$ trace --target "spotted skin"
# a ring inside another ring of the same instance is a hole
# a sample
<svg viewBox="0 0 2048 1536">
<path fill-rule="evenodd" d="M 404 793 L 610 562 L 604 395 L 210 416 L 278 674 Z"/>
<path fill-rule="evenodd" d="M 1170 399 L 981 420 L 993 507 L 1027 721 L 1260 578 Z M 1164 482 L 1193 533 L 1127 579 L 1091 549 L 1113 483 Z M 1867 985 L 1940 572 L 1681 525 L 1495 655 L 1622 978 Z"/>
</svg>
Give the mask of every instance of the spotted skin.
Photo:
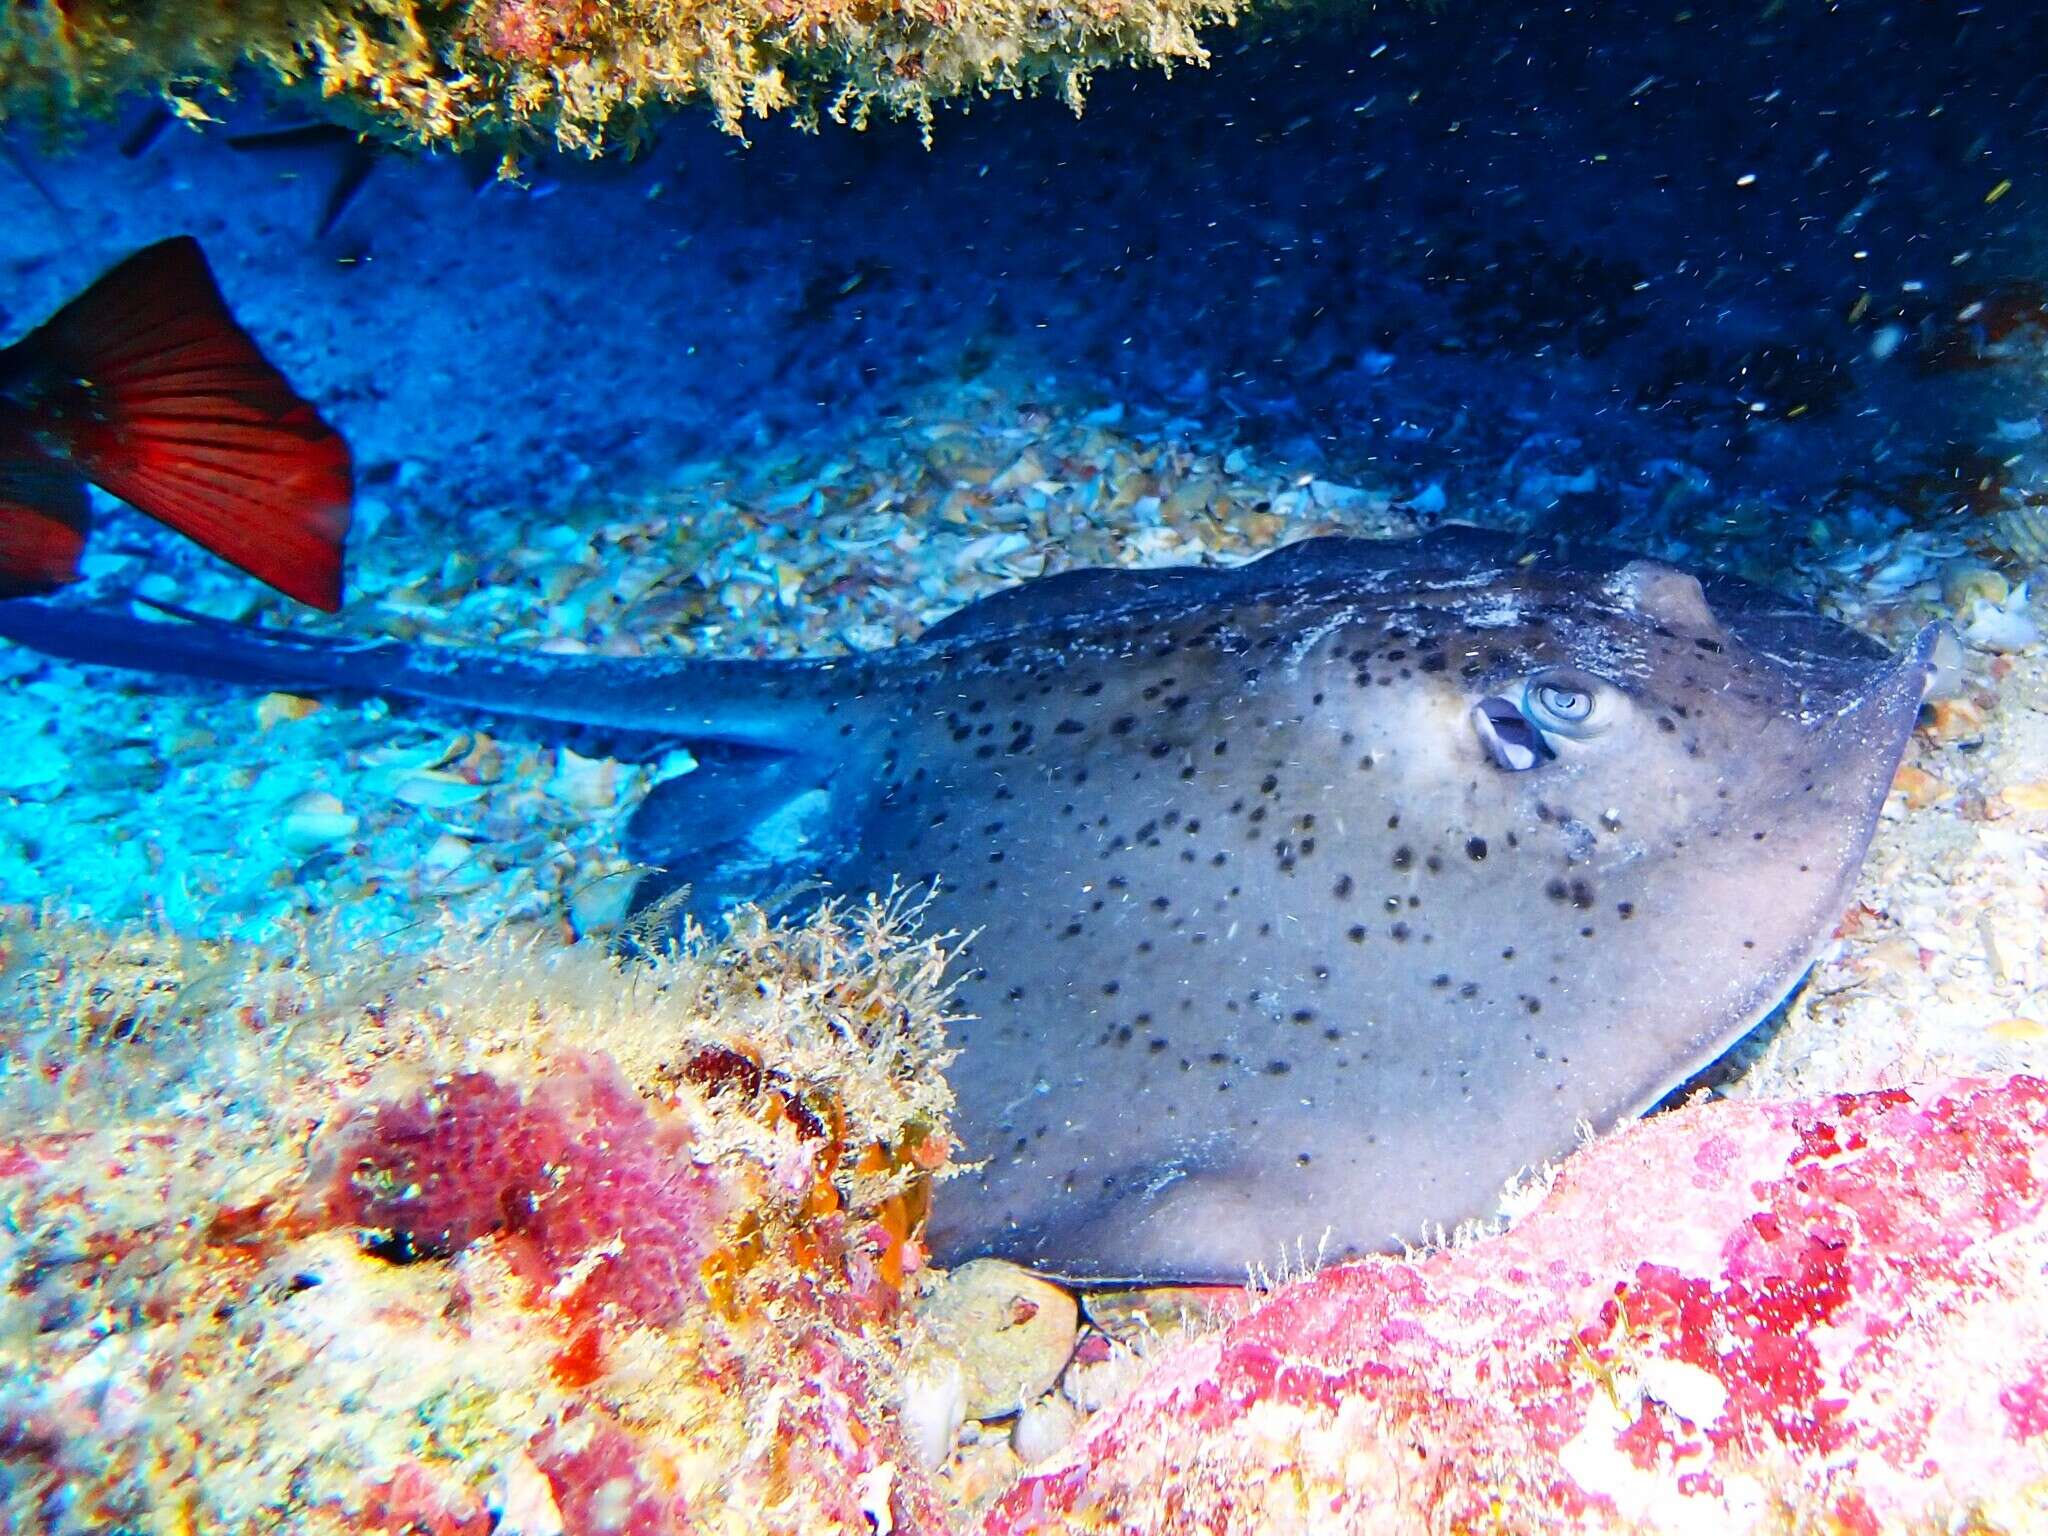
<svg viewBox="0 0 2048 1536">
<path fill-rule="evenodd" d="M 939 1190 L 930 1235 L 942 1261 L 993 1253 L 1078 1279 L 1227 1280 L 1294 1249 L 1377 1250 L 1492 1211 L 1507 1179 L 1572 1147 L 1577 1128 L 1638 1113 L 1723 1051 L 1786 995 L 1838 919 L 1932 672 L 1933 635 L 1900 660 L 1847 630 L 1752 589 L 1601 551 L 1521 552 L 1462 529 L 1404 543 L 1313 540 L 1234 571 L 1074 573 L 976 604 L 911 647 L 829 664 L 582 663 L 407 654 L 358 686 L 766 749 L 810 811 L 802 836 L 733 856 L 741 830 L 699 835 L 707 804 L 764 809 L 736 780 L 656 793 L 642 813 L 636 854 L 728 897 L 714 864 L 756 886 L 812 877 L 854 895 L 909 880 L 934 891 L 929 920 L 960 935 L 956 1134 L 980 1168 Z M 1480 705 L 1531 747 L 1489 747 Z"/>
<path fill-rule="evenodd" d="M 1491 1209 L 1506 1178 L 1571 1146 L 1577 1121 L 1605 1124 L 1646 1106 L 1729 1044 L 1785 994 L 1837 918 L 1919 700 L 1920 677 L 1866 662 L 1871 697 L 1822 693 L 1746 650 L 1683 585 L 1657 613 L 1585 580 L 1525 573 L 1479 587 L 1460 568 L 1434 589 L 1426 572 L 1376 591 L 1328 578 L 1218 611 L 1142 611 L 1034 646 L 1007 635 L 954 649 L 893 724 L 874 799 L 836 882 L 859 890 L 901 874 L 938 885 L 937 920 L 971 934 L 961 986 L 960 1128 L 982 1171 L 943 1190 L 933 1232 L 946 1257 L 991 1251 L 1071 1275 L 1220 1279 L 1297 1242 L 1374 1249 Z M 1505 774 L 1478 749 L 1468 717 L 1475 702 L 1560 670 L 1600 686 L 1611 717 L 1533 773 Z"/>
</svg>

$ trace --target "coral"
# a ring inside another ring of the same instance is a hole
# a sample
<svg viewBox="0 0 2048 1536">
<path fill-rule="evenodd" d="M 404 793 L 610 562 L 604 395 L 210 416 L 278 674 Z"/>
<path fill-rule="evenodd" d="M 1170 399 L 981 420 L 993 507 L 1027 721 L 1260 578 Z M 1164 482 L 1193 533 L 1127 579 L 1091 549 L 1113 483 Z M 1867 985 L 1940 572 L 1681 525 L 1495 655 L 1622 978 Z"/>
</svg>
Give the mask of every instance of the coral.
<svg viewBox="0 0 2048 1536">
<path fill-rule="evenodd" d="M 536 1465 L 549 1484 L 566 1532 L 616 1533 L 620 1536 L 682 1536 L 689 1529 L 687 1504 L 673 1488 L 658 1488 L 637 1440 L 614 1423 L 587 1418 L 567 1421 L 548 1434 L 536 1448 Z"/>
<path fill-rule="evenodd" d="M 1272 1529 L 1637 1531 L 1904 1530 L 1974 1515 L 1974 1529 L 2036 1529 L 2048 1507 L 2048 1444 L 2040 1434 L 2048 1369 L 2048 1082 L 2019 1078 L 1774 1105 L 1709 1104 L 1642 1122 L 1570 1161 L 1541 1205 L 1505 1236 L 1422 1256 L 1344 1264 L 1282 1289 L 1249 1316 L 1175 1354 L 1060 1460 L 1012 1488 L 989 1517 L 986 1536 L 1088 1532 L 1247 1532 Z"/>
<path fill-rule="evenodd" d="M 587 1307 L 614 1306 L 638 1321 L 663 1324 L 704 1298 L 697 1269 L 715 1248 L 728 1193 L 717 1175 L 691 1160 L 690 1138 L 678 1115 L 651 1110 L 606 1056 L 576 1052 L 547 1061 L 530 1092 L 482 1071 L 456 1072 L 401 1097 L 380 1098 L 343 1113 L 314 1160 L 314 1205 L 339 1221 L 370 1230 L 406 1256 L 450 1256 L 491 1230 L 529 1237 L 554 1286 L 572 1286 Z"/>
<path fill-rule="evenodd" d="M 650 109 L 701 98 L 728 131 L 738 132 L 745 118 L 784 112 L 864 121 L 874 107 L 929 122 L 933 104 L 950 98 L 1029 90 L 1049 81 L 1078 107 L 1090 73 L 1117 61 L 1199 62 L 1207 58 L 1197 33 L 1240 16 L 1245 0 L 942 0 L 928 4 L 847 4 L 840 0 L 469 0 L 444 7 L 407 0 L 322 0 L 299 6 L 272 0 L 197 0 L 137 7 L 108 0 L 23 0 L 0 11 L 0 106 L 103 107 L 125 91 L 162 90 L 188 119 L 206 116 L 196 88 L 207 82 L 224 88 L 239 62 L 252 62 L 280 81 L 314 91 L 361 125 L 418 143 L 460 143 L 537 131 L 590 154 L 635 137 L 637 121 Z"/>
<path fill-rule="evenodd" d="M 278 958 L 138 934 L 109 939 L 47 918 L 9 934 L 11 972 L 0 985 L 0 1458 L 0 1522 L 6 1529 L 471 1532 L 941 1529 L 931 1492 L 888 1472 L 908 1454 L 886 1410 L 908 1276 L 923 1262 L 915 1226 L 896 1230 L 945 1158 L 939 945 L 912 935 L 900 908 L 824 912 L 800 929 L 747 925 L 732 939 L 624 973 L 597 945 L 560 949 L 531 936 L 449 936 L 423 956 L 383 960 L 309 940 Z M 755 1093 L 709 1090 L 686 1067 L 706 1054 L 758 1063 Z"/>
</svg>

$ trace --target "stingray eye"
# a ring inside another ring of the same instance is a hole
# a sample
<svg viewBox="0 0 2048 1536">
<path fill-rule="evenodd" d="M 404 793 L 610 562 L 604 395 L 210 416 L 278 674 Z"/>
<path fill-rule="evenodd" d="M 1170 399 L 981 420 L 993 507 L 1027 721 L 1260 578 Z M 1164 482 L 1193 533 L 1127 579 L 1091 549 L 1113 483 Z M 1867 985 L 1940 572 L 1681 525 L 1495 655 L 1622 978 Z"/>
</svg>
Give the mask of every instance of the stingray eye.
<svg viewBox="0 0 2048 1536">
<path fill-rule="evenodd" d="M 1589 692 L 1555 684 L 1543 684 L 1536 689 L 1535 702 L 1545 714 L 1558 721 L 1572 723 L 1580 722 L 1590 717 L 1594 703 Z"/>
<path fill-rule="evenodd" d="M 1531 721 L 1542 730 L 1569 736 L 1589 735 L 1600 712 L 1597 686 L 1589 679 L 1567 676 L 1534 679 L 1528 686 L 1524 696 L 1523 707 Z"/>
</svg>

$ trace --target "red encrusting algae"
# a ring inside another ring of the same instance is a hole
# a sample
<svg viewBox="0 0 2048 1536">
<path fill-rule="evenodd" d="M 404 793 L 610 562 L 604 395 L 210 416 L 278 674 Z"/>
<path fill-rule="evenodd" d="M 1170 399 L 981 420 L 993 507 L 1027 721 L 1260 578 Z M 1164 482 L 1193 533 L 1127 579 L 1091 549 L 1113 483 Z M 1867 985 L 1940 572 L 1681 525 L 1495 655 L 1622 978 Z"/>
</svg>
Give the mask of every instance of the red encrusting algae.
<svg viewBox="0 0 2048 1536">
<path fill-rule="evenodd" d="M 1049 1532 L 1244 1533 L 1302 1525 L 1340 1530 L 1760 1531 L 1785 1511 L 1843 1532 L 1893 1530 L 1969 1507 L 1991 1522 L 2048 1509 L 2048 1418 L 2042 1385 L 2048 1356 L 2048 1082 L 2023 1077 L 1774 1105 L 1718 1103 L 1638 1123 L 1570 1161 L 1542 1205 L 1505 1236 L 1423 1256 L 1343 1264 L 1280 1290 L 1251 1316 L 1166 1358 L 1132 1398 L 1099 1418 L 1063 1458 L 1018 1484 L 991 1512 L 983 1536 L 1049 1536 Z"/>
</svg>

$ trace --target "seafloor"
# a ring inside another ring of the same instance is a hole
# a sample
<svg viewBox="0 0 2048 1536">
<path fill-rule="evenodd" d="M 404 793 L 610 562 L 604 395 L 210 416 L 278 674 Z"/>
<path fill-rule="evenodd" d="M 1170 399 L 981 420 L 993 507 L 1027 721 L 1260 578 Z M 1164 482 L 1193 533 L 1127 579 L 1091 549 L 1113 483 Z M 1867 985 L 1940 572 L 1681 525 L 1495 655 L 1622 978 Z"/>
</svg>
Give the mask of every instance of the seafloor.
<svg viewBox="0 0 2048 1536">
<path fill-rule="evenodd" d="M 381 158 L 337 213 L 361 150 L 323 132 L 282 132 L 253 100 L 155 133 L 141 103 L 127 122 L 15 129 L 0 164 L 0 324 L 9 338 L 146 241 L 190 231 L 204 244 L 241 319 L 354 443 L 361 472 L 348 604 L 325 629 L 631 655 L 667 650 L 731 656 L 874 648 L 909 636 L 974 596 L 1049 570 L 1241 559 L 1316 532 L 1411 532 L 1449 520 L 1604 539 L 1808 594 L 1823 608 L 1893 643 L 1947 617 L 1967 641 L 1960 691 L 1927 712 L 1851 909 L 1803 992 L 1720 1091 L 1789 1099 L 2048 1071 L 2048 671 L 2036 582 L 2048 560 L 2048 219 L 2040 176 L 2045 24 L 2019 6 L 1370 13 L 1286 41 L 1223 38 L 1211 69 L 1098 82 L 1078 120 L 1052 100 L 983 104 L 914 131 L 762 128 L 751 145 L 672 121 L 631 163 L 527 159 L 519 183 L 479 182 L 455 159 Z M 450 1069 L 570 1084 L 547 1112 L 584 1127 L 628 1080 L 648 1084 L 621 1046 L 624 1080 L 587 1053 L 617 1003 L 587 961 L 548 959 L 621 919 L 631 883 L 618 833 L 652 778 L 685 766 L 383 703 L 248 696 L 0 655 L 0 964 L 14 969 L 6 1091 L 15 1281 L 0 1341 L 0 1474 L 21 1529 L 899 1529 L 966 1521 L 1111 1394 L 1103 1309 L 1059 1399 L 1026 1433 L 916 1398 L 909 1442 L 891 1418 L 905 1185 L 885 1183 L 922 1156 L 937 1007 L 920 972 L 901 987 L 907 1044 L 843 1088 L 847 1147 L 887 1146 L 855 1205 L 885 1233 L 878 1277 L 849 1233 L 821 1244 L 856 1304 L 832 1312 L 832 1357 L 787 1321 L 814 1297 L 732 1308 L 712 1341 L 648 1343 L 674 1316 L 614 1296 L 640 1330 L 601 1359 L 504 1300 L 520 1266 L 569 1252 L 565 1237 L 472 1268 L 365 1257 L 298 1205 L 288 1227 L 303 1285 L 279 1287 L 261 1197 L 168 1165 L 181 1136 L 262 1184 L 364 1085 Z M 110 512 L 89 560 L 93 587 L 173 599 L 216 615 L 305 623 L 289 605 L 131 514 Z M 849 1500 L 808 1505 L 790 1468 L 760 1484 L 722 1482 L 761 1442 L 850 1423 L 952 1459 L 892 1506 L 886 1459 L 838 1463 Z M 225 987 L 253 1029 L 294 967 L 354 978 L 314 1007 L 298 1054 L 216 1050 Z M 118 1270 L 77 1212 L 126 1199 L 229 1236 L 177 1246 L 133 1212 L 109 1223 L 165 1257 Z M 793 940 L 778 975 L 795 1019 L 859 932 Z M 731 1402 L 835 1371 L 840 1406 L 797 1428 Z M 1926 1500 L 1928 1519 L 1991 1506 L 2048 1521 L 2037 1487 L 1955 1487 Z M 260 1324 L 239 1344 L 217 1309 L 316 1289 L 337 1299 L 300 1319 Z M 1634 1510 L 1650 1529 L 1765 1529 L 1769 1505 L 1694 1486 L 1734 1523 Z M 26 1169 L 105 1155 L 104 1183 L 79 1179 L 59 1223 Z M 794 1081 L 832 1078 L 770 1019 L 748 1049 Z M 672 982 L 705 1049 L 738 1049 L 693 978 Z M 371 1042 L 332 1010 L 377 1005 L 418 1017 Z M 462 1400 L 379 1384 L 378 1351 Z M 789 1181 L 744 1129 L 692 1127 Z M 1367 1528 L 1266 1509 L 1235 1528 Z M 526 1126 L 548 1089 L 509 1089 L 497 1125 Z M 219 1265 L 222 1277 L 162 1288 L 164 1266 Z M 295 1462 L 266 1438 L 324 1424 Z"/>
</svg>

